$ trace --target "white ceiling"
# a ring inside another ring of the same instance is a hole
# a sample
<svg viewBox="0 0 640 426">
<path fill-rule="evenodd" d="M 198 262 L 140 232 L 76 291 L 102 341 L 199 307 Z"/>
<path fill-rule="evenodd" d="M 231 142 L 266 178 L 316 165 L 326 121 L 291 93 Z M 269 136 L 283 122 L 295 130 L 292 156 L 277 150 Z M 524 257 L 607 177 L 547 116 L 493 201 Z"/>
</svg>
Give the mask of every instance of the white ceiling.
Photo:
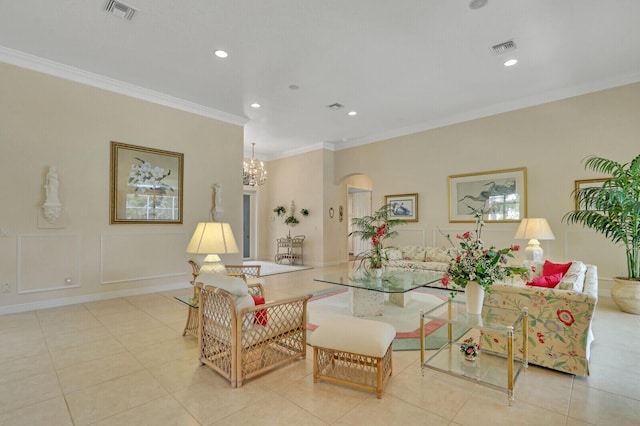
<svg viewBox="0 0 640 426">
<path fill-rule="evenodd" d="M 256 142 L 256 157 L 271 159 L 319 148 L 338 149 L 615 86 L 640 81 L 640 0 L 488 0 L 487 6 L 473 11 L 465 0 L 123 0 L 138 11 L 130 22 L 104 12 L 106 0 L 0 0 L 0 60 L 149 98 L 240 124 L 245 123 L 245 152 L 250 152 L 250 142 Z M 518 45 L 513 54 L 493 55 L 490 48 L 509 39 Z M 502 63 L 511 55 L 520 61 L 515 67 L 505 68 Z M 212 55 L 216 48 L 230 52 L 224 61 Z M 335 112 L 326 106 L 338 102 L 346 107 Z M 261 109 L 250 108 L 252 101 L 262 104 Z M 351 109 L 359 113 L 353 117 L 346 115 Z"/>
</svg>

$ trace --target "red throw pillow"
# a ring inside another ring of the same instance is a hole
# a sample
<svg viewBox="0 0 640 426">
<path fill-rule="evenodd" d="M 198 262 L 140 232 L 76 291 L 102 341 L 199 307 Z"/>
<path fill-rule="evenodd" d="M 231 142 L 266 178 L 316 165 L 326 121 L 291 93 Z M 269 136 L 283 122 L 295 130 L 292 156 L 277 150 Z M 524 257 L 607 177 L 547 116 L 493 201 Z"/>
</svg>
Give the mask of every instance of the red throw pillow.
<svg viewBox="0 0 640 426">
<path fill-rule="evenodd" d="M 543 267 L 542 276 L 548 276 L 560 273 L 564 276 L 572 264 L 571 262 L 564 264 L 559 264 L 553 263 L 549 261 L 545 261 Z"/>
<path fill-rule="evenodd" d="M 266 309 L 262 309 L 255 312 L 254 324 L 255 323 L 263 326 L 267 326 L 268 317 Z M 258 305 L 265 304 L 265 298 L 252 294 L 251 295 L 256 306 Z"/>
<path fill-rule="evenodd" d="M 531 286 L 551 288 L 555 288 L 562 279 L 563 275 L 562 273 L 558 273 L 553 275 L 538 277 L 540 278 L 535 278 L 530 282 L 525 285 Z"/>
</svg>

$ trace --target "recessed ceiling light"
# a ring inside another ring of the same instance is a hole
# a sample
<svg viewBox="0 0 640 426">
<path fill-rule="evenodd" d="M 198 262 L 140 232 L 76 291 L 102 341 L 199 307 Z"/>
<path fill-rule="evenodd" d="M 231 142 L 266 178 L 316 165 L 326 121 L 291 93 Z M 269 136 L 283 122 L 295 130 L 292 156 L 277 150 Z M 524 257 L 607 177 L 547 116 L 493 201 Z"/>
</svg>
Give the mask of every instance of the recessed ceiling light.
<svg viewBox="0 0 640 426">
<path fill-rule="evenodd" d="M 504 66 L 509 67 L 516 65 L 518 62 L 518 60 L 516 59 L 510 59 L 505 62 L 504 61 Z"/>
<path fill-rule="evenodd" d="M 479 9 L 483 7 L 487 4 L 487 0 L 472 0 L 469 5 L 470 8 L 473 9 Z"/>
<path fill-rule="evenodd" d="M 299 88 L 299 86 L 295 84 L 292 84 L 287 87 L 291 90 L 298 90 Z"/>
<path fill-rule="evenodd" d="M 226 51 L 222 50 L 216 50 L 214 53 L 217 57 L 222 58 L 226 58 L 228 57 L 228 53 Z"/>
<path fill-rule="evenodd" d="M 349 117 L 350 116 L 354 116 L 357 115 L 357 112 L 355 111 L 352 111 L 348 112 Z"/>
<path fill-rule="evenodd" d="M 252 103 L 250 106 L 253 108 L 259 108 L 262 106 L 258 103 Z"/>
</svg>

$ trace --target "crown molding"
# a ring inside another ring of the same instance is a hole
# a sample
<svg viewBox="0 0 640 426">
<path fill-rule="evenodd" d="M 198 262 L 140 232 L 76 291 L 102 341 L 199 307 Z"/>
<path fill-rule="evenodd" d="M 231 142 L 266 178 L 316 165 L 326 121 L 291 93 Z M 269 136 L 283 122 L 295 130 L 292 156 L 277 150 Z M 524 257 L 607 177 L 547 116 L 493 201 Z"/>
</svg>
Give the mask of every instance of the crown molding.
<svg viewBox="0 0 640 426">
<path fill-rule="evenodd" d="M 170 96 L 134 85 L 52 61 L 23 52 L 0 46 L 0 61 L 13 65 L 61 78 L 123 95 L 172 108 L 236 125 L 243 126 L 250 120 L 246 117 L 235 115 Z"/>
</svg>

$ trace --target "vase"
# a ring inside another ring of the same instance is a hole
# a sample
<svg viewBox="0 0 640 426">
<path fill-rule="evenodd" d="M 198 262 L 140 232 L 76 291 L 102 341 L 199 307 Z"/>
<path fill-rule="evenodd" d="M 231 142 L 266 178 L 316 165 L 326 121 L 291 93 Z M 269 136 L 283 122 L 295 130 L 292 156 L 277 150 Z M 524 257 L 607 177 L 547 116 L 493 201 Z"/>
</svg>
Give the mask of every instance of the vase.
<svg viewBox="0 0 640 426">
<path fill-rule="evenodd" d="M 382 268 L 372 268 L 373 276 L 375 278 L 381 278 L 383 270 Z"/>
<path fill-rule="evenodd" d="M 469 281 L 466 287 L 465 291 L 467 312 L 473 315 L 481 315 L 483 305 L 485 289 L 475 281 Z"/>
<path fill-rule="evenodd" d="M 465 360 L 471 362 L 475 362 L 477 357 L 477 355 L 473 355 L 465 354 L 464 356 Z"/>
</svg>

